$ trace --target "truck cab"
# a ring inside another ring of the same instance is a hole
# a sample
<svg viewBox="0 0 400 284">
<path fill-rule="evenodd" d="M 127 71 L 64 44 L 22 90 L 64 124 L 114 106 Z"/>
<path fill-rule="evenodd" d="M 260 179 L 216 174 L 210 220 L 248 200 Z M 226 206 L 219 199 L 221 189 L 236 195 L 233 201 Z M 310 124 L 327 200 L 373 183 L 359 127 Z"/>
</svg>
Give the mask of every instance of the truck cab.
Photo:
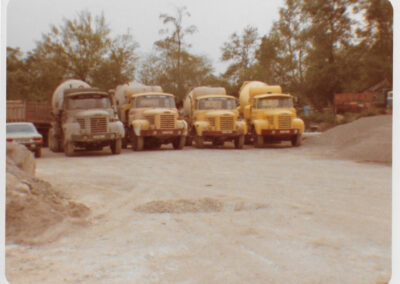
<svg viewBox="0 0 400 284">
<path fill-rule="evenodd" d="M 131 143 L 133 150 L 138 151 L 143 150 L 144 147 L 151 148 L 158 148 L 163 144 L 172 143 L 174 149 L 181 149 L 185 146 L 187 131 L 187 123 L 183 120 L 179 120 L 178 111 L 175 104 L 175 98 L 172 94 L 161 92 L 153 92 L 133 93 L 127 90 L 126 94 L 128 97 L 128 104 L 123 105 L 124 121 L 126 121 L 127 131 L 126 143 Z"/>
<path fill-rule="evenodd" d="M 301 143 L 301 136 L 304 131 L 304 123 L 301 119 L 297 117 L 296 111 L 294 107 L 294 97 L 289 94 L 282 94 L 280 86 L 270 86 L 261 82 L 245 82 L 241 89 L 240 94 L 241 105 L 240 110 L 245 118 L 249 131 L 245 141 L 250 142 L 252 139 L 255 147 L 262 147 L 265 142 L 270 143 L 285 141 L 291 141 L 292 146 L 299 146 Z"/>
<path fill-rule="evenodd" d="M 189 144 L 193 138 L 197 148 L 203 148 L 206 141 L 212 142 L 213 146 L 222 146 L 227 141 L 233 141 L 236 148 L 241 149 L 244 144 L 244 139 L 247 129 L 244 121 L 238 120 L 239 114 L 236 105 L 236 99 L 235 97 L 224 94 L 225 90 L 221 93 L 213 89 L 223 89 L 221 88 L 214 88 L 198 87 L 193 90 L 186 98 L 184 105 L 184 110 L 185 118 L 190 125 L 190 137 Z"/>
<path fill-rule="evenodd" d="M 110 95 L 95 88 L 70 88 L 64 90 L 62 94 L 62 100 L 54 100 L 55 104 L 55 108 L 59 110 L 55 116 L 55 122 L 50 132 L 50 149 L 54 151 L 64 150 L 65 154 L 69 156 L 73 155 L 74 151 L 79 148 L 89 150 L 100 150 L 106 146 L 110 146 L 112 153 L 118 155 L 121 151 L 121 141 L 124 136 L 124 131 L 123 126 L 112 106 L 111 102 Z"/>
</svg>

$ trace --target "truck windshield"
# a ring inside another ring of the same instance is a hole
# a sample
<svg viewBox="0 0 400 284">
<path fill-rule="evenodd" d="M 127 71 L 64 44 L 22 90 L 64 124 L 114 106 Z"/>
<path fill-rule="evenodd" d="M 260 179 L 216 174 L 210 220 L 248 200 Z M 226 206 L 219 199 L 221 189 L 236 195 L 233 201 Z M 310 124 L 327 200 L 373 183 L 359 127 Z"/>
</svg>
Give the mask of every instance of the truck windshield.
<svg viewBox="0 0 400 284">
<path fill-rule="evenodd" d="M 269 97 L 271 98 L 267 98 L 257 99 L 257 108 L 261 109 L 272 108 L 291 108 L 293 107 L 293 103 L 292 98 L 286 97 Z"/>
<path fill-rule="evenodd" d="M 111 103 L 109 97 L 104 95 L 90 95 L 84 94 L 86 95 L 81 95 L 69 97 L 66 102 L 66 108 L 70 110 L 79 109 L 88 109 L 107 108 L 111 108 Z"/>
<path fill-rule="evenodd" d="M 136 108 L 145 108 L 158 107 L 175 108 L 175 102 L 173 97 L 172 96 L 158 95 L 144 95 L 146 96 L 141 96 L 137 98 L 136 99 Z"/>
<path fill-rule="evenodd" d="M 236 105 L 234 99 L 228 98 L 217 98 L 211 97 L 209 98 L 204 98 L 199 100 L 199 108 L 200 110 L 219 109 L 235 109 Z"/>
</svg>

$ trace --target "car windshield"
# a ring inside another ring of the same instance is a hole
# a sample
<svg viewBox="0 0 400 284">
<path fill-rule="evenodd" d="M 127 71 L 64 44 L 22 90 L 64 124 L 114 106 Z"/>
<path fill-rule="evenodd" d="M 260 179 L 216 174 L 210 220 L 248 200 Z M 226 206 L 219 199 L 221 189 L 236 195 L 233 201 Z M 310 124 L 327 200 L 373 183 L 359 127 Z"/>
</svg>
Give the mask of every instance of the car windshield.
<svg viewBox="0 0 400 284">
<path fill-rule="evenodd" d="M 257 108 L 263 109 L 268 108 L 291 108 L 293 107 L 293 103 L 292 98 L 288 97 L 271 97 L 267 98 L 257 99 Z"/>
<path fill-rule="evenodd" d="M 99 95 L 94 94 L 89 96 L 86 93 L 85 95 L 81 95 L 69 97 L 66 102 L 66 108 L 70 110 L 81 109 L 90 109 L 107 108 L 111 108 L 111 103 L 109 97 L 104 95 L 99 94 Z"/>
<path fill-rule="evenodd" d="M 217 98 L 211 97 L 209 98 L 204 98 L 199 100 L 199 109 L 201 110 L 220 109 L 235 109 L 236 105 L 234 99 L 230 98 Z"/>
<path fill-rule="evenodd" d="M 136 108 L 143 108 L 158 107 L 175 108 L 175 102 L 173 97 L 172 96 L 160 95 L 146 95 L 136 98 Z"/>
<path fill-rule="evenodd" d="M 30 124 L 7 124 L 6 127 L 6 132 L 7 134 L 14 133 L 22 132 L 29 133 L 36 133 L 36 130 L 34 126 Z"/>
</svg>

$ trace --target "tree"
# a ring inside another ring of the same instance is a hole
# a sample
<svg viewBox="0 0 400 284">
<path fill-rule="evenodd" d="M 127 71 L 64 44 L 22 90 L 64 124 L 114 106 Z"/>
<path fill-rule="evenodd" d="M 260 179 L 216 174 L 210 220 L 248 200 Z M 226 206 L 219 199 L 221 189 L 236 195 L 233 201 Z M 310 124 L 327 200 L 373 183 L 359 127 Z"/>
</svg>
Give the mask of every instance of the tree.
<svg viewBox="0 0 400 284">
<path fill-rule="evenodd" d="M 203 84 L 209 77 L 212 71 L 212 67 L 208 59 L 204 56 L 195 55 L 189 52 L 190 45 L 186 40 L 187 36 L 194 33 L 197 29 L 194 25 L 185 27 L 183 23 L 184 18 L 191 16 L 185 6 L 176 9 L 176 15 L 161 14 L 160 18 L 165 26 L 160 32 L 161 35 L 166 35 L 163 39 L 159 40 L 154 43 L 155 49 L 155 53 L 149 55 L 142 63 L 139 73 L 140 80 L 144 83 L 150 85 L 160 85 L 167 92 L 175 94 L 180 101 L 191 88 Z"/>
<path fill-rule="evenodd" d="M 247 26 L 243 31 L 241 35 L 238 35 L 236 32 L 232 34 L 227 42 L 225 42 L 221 48 L 222 53 L 221 60 L 226 61 L 232 62 L 228 67 L 226 71 L 223 75 L 223 77 L 231 81 L 232 84 L 238 85 L 241 80 L 240 74 L 244 72 L 248 68 L 255 62 L 255 51 L 257 47 L 258 41 L 258 37 L 257 28 Z"/>
<path fill-rule="evenodd" d="M 128 31 L 126 34 L 118 36 L 113 40 L 111 42 L 108 53 L 108 57 L 103 58 L 98 68 L 93 71 L 92 76 L 94 85 L 102 89 L 107 90 L 114 88 L 119 85 L 133 80 L 136 69 L 136 65 L 138 58 L 135 53 L 136 48 L 138 47 L 138 43 L 133 40 L 133 36 Z"/>
<path fill-rule="evenodd" d="M 197 28 L 193 25 L 184 28 L 183 21 L 185 17 L 190 17 L 190 14 L 185 6 L 176 9 L 176 15 L 172 16 L 167 14 L 161 14 L 160 18 L 166 27 L 160 30 L 160 34 L 167 36 L 165 38 L 155 42 L 156 49 L 158 50 L 165 59 L 165 65 L 167 69 L 174 86 L 171 86 L 171 90 L 176 94 L 181 97 L 184 95 L 185 90 L 184 86 L 185 76 L 183 72 L 183 67 L 191 57 L 187 50 L 191 46 L 185 41 L 185 37 L 197 31 Z"/>
<path fill-rule="evenodd" d="M 79 13 L 77 19 L 69 20 L 65 19 L 63 26 L 58 27 L 52 26 L 50 33 L 44 35 L 41 44 L 46 51 L 53 57 L 55 62 L 65 70 L 65 75 L 86 81 L 90 81 L 95 70 L 100 67 L 102 61 L 111 45 L 111 41 L 109 37 L 110 30 L 105 21 L 104 15 L 97 16 L 93 18 L 90 12 L 84 11 Z"/>
<path fill-rule="evenodd" d="M 62 80 L 69 78 L 81 79 L 96 87 L 106 90 L 114 88 L 118 85 L 133 80 L 136 67 L 136 49 L 138 45 L 133 39 L 132 35 L 128 32 L 113 39 L 109 35 L 110 31 L 105 21 L 104 15 L 94 17 L 88 12 L 80 12 L 76 20 L 64 20 L 63 25 L 51 27 L 51 31 L 43 36 L 42 40 L 37 43 L 36 48 L 28 53 L 24 60 L 18 50 L 9 48 L 7 67 L 9 79 L 9 86 L 7 90 L 8 97 L 18 97 L 31 100 L 44 100 L 49 101 L 53 92 Z M 17 63 L 21 65 L 16 71 L 12 71 Z M 24 81 L 20 78 L 23 74 Z"/>
<path fill-rule="evenodd" d="M 25 63 L 22 57 L 22 53 L 19 48 L 15 48 L 7 47 L 7 99 L 24 99 L 24 95 L 27 82 L 29 81 L 25 68 Z"/>
<path fill-rule="evenodd" d="M 306 68 L 304 60 L 307 53 L 306 49 L 307 45 L 305 38 L 304 30 L 306 25 L 301 13 L 302 0 L 286 0 L 285 7 L 281 8 L 279 12 L 280 18 L 273 25 L 268 36 L 263 37 L 259 48 L 256 53 L 257 62 L 262 66 L 265 71 L 265 81 L 281 85 L 287 90 L 302 93 L 305 84 L 304 75 Z"/>
<path fill-rule="evenodd" d="M 308 38 L 310 45 L 306 59 L 307 69 L 306 75 L 307 85 L 307 92 L 316 105 L 320 107 L 333 103 L 333 94 L 342 91 L 342 84 L 343 78 L 340 77 L 340 73 L 341 63 L 338 59 L 338 52 L 349 47 L 352 42 L 352 26 L 355 22 L 349 15 L 349 9 L 357 0 L 333 0 L 329 1 L 323 0 L 304 0 L 302 7 L 302 14 L 310 21 L 310 25 L 307 29 Z"/>
</svg>

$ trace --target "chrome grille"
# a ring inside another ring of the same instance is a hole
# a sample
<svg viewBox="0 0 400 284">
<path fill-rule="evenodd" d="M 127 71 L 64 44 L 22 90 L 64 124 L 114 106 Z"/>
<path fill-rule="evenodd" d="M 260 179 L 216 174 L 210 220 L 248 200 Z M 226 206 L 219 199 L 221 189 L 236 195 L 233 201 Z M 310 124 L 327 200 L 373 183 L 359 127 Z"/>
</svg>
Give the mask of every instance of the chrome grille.
<svg viewBox="0 0 400 284">
<path fill-rule="evenodd" d="M 86 125 L 85 120 L 84 118 L 77 118 L 77 122 L 79 123 L 81 129 L 86 129 Z"/>
<path fill-rule="evenodd" d="M 233 122 L 233 117 L 229 116 L 221 116 L 220 119 L 220 130 L 233 130 L 234 123 Z"/>
<path fill-rule="evenodd" d="M 267 116 L 266 118 L 268 122 L 269 125 L 272 126 L 274 125 L 274 117 L 272 116 Z"/>
<path fill-rule="evenodd" d="M 216 121 L 215 117 L 210 117 L 209 116 L 208 121 L 210 125 L 210 127 L 215 127 L 216 123 Z"/>
<path fill-rule="evenodd" d="M 289 129 L 291 126 L 291 117 L 289 116 L 279 116 L 279 129 Z"/>
<path fill-rule="evenodd" d="M 144 118 L 149 121 L 149 123 L 150 125 L 154 125 L 155 123 L 155 116 L 153 115 L 145 115 Z"/>
<path fill-rule="evenodd" d="M 172 114 L 168 114 L 163 115 L 160 115 L 160 128 L 163 129 L 174 129 L 175 127 L 175 116 Z"/>
<path fill-rule="evenodd" d="M 94 134 L 98 133 L 102 133 L 107 132 L 107 118 L 105 117 L 91 117 L 90 120 L 91 133 Z"/>
</svg>

